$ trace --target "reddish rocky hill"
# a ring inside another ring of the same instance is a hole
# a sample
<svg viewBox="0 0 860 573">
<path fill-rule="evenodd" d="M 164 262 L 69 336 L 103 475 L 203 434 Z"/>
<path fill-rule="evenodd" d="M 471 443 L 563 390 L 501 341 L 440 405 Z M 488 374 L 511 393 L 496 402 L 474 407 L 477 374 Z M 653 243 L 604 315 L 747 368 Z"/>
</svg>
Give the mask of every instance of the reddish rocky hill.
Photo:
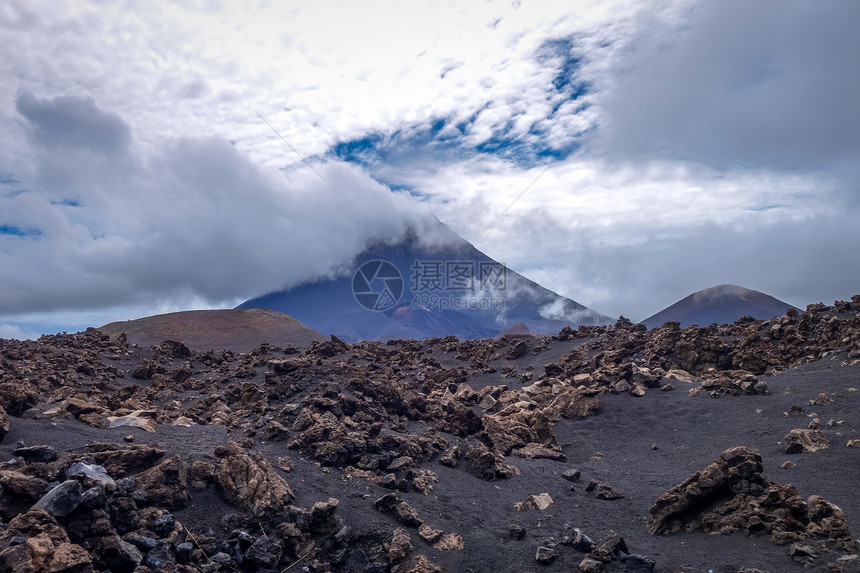
<svg viewBox="0 0 860 573">
<path fill-rule="evenodd" d="M 198 310 L 163 314 L 133 320 L 110 323 L 98 329 L 113 337 L 125 332 L 130 343 L 148 347 L 166 340 L 181 341 L 192 350 L 227 349 L 239 352 L 246 352 L 265 342 L 281 346 L 307 346 L 313 341 L 323 341 L 328 338 L 291 317 L 275 311 L 264 309 L 226 309 L 222 310 Z"/>
</svg>

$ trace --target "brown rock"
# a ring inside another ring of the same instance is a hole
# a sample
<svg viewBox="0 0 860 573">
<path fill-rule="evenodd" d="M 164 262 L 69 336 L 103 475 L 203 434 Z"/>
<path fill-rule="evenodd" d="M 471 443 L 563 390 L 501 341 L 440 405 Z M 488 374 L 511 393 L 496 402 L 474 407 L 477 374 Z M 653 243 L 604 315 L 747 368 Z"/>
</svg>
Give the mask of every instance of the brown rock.
<svg viewBox="0 0 860 573">
<path fill-rule="evenodd" d="M 73 547 L 65 531 L 53 517 L 41 510 L 31 510 L 12 519 L 0 537 L 0 571 L 20 572 L 61 571 L 91 572 L 92 568 L 89 564 L 89 557 L 83 558 L 86 553 L 79 545 Z M 27 539 L 23 543 L 13 544 L 13 540 Z M 69 569 L 61 569 L 64 563 L 72 567 Z"/>
<path fill-rule="evenodd" d="M 762 473 L 762 460 L 758 454 L 744 447 L 736 447 L 725 451 L 713 464 L 691 476 L 662 495 L 650 509 L 651 516 L 645 525 L 651 534 L 662 534 L 701 528 L 707 532 L 726 534 L 742 531 L 752 534 L 771 533 L 772 541 L 780 545 L 812 538 L 827 540 L 846 550 L 855 551 L 860 548 L 851 535 L 842 510 L 822 498 L 813 495 L 805 502 L 792 485 L 780 485 L 765 478 Z"/>
<path fill-rule="evenodd" d="M 389 545 L 389 549 L 387 555 L 390 563 L 396 563 L 406 558 L 413 548 L 409 534 L 404 528 L 399 527 L 394 531 L 392 539 Z"/>
<path fill-rule="evenodd" d="M 780 467 L 785 470 L 794 469 L 798 466 L 793 462 L 791 461 L 785 461 Z"/>
<path fill-rule="evenodd" d="M 786 444 L 785 453 L 789 454 L 813 452 L 830 447 L 830 443 L 826 436 L 822 431 L 815 429 L 793 429 L 783 438 Z"/>
<path fill-rule="evenodd" d="M 103 466 L 109 475 L 115 478 L 119 478 L 129 474 L 133 474 L 151 467 L 166 454 L 165 450 L 160 449 L 145 445 L 130 445 L 110 443 L 91 443 L 83 447 L 81 451 L 93 457 L 98 465 Z"/>
<path fill-rule="evenodd" d="M 0 443 L 7 434 L 10 428 L 11 419 L 4 408 L 0 404 Z"/>
<path fill-rule="evenodd" d="M 418 515 L 417 511 L 406 502 L 402 501 L 393 507 L 391 511 L 397 520 L 405 525 L 412 526 L 419 526 L 422 522 Z"/>
<path fill-rule="evenodd" d="M 294 501 L 294 495 L 289 485 L 259 453 L 249 454 L 237 442 L 229 442 L 216 476 L 227 501 L 248 511 L 253 515 L 259 517 L 274 517 Z"/>
<path fill-rule="evenodd" d="M 603 483 L 598 483 L 597 488 L 596 499 L 607 500 L 614 500 L 621 499 L 624 497 L 623 493 L 612 488 L 608 485 Z"/>
<path fill-rule="evenodd" d="M 456 533 L 448 533 L 441 536 L 438 541 L 433 544 L 433 548 L 437 550 L 463 550 L 464 546 L 464 542 L 461 536 Z"/>
<path fill-rule="evenodd" d="M 579 388 L 575 389 L 571 388 L 557 396 L 543 411 L 552 419 L 559 419 L 557 416 L 569 419 L 582 419 L 594 415 L 600 411 L 601 407 L 600 401 L 595 392 L 584 388 Z"/>
<path fill-rule="evenodd" d="M 603 563 L 591 557 L 587 556 L 579 563 L 579 570 L 585 573 L 602 573 L 603 569 Z"/>
<path fill-rule="evenodd" d="M 0 384 L 0 406 L 11 416 L 19 416 L 27 410 L 39 402 L 39 395 L 31 387 L 29 383 L 15 382 L 4 382 Z"/>
<path fill-rule="evenodd" d="M 190 498 L 188 490 L 188 467 L 178 454 L 141 473 L 136 476 L 137 487 L 146 493 L 148 501 L 153 504 L 178 509 L 184 508 Z"/>
<path fill-rule="evenodd" d="M 563 454 L 559 445 L 552 447 L 547 447 L 540 444 L 530 443 L 519 448 L 515 448 L 511 451 L 511 455 L 518 457 L 529 459 L 549 459 L 563 462 L 567 461 L 567 457 Z"/>
<path fill-rule="evenodd" d="M 69 543 L 61 543 L 54 551 L 47 568 L 48 573 L 82 573 L 86 571 L 92 571 L 92 566 L 89 553 L 80 545 Z"/>
<path fill-rule="evenodd" d="M 493 452 L 481 444 L 474 447 L 469 447 L 467 454 L 473 473 L 480 478 L 490 481 L 494 481 L 497 479 L 508 479 L 519 474 L 519 470 L 513 466 L 504 464 L 504 457 Z"/>
<path fill-rule="evenodd" d="M 27 475 L 15 470 L 0 470 L 0 486 L 2 487 L 4 495 L 13 494 L 17 496 L 22 496 L 26 499 L 31 501 L 39 499 L 46 490 L 49 482 L 33 476 Z"/>
<path fill-rule="evenodd" d="M 84 400 L 73 398 L 68 398 L 59 404 L 60 410 L 64 410 L 76 417 L 86 414 L 102 412 L 103 408 L 92 404 Z"/>
<path fill-rule="evenodd" d="M 439 463 L 448 467 L 456 468 L 462 455 L 462 449 L 458 446 L 454 446 L 445 452 L 440 456 Z"/>
<path fill-rule="evenodd" d="M 430 562 L 424 555 L 417 555 L 402 563 L 398 564 L 391 568 L 392 573 L 443 573 L 443 568 L 434 563 Z"/>
<path fill-rule="evenodd" d="M 555 502 L 548 493 L 542 493 L 540 494 L 536 494 L 530 495 L 526 500 L 515 503 L 515 508 L 519 511 L 525 511 L 529 509 L 533 509 L 544 510 Z"/>
<path fill-rule="evenodd" d="M 425 523 L 420 525 L 418 531 L 420 537 L 425 540 L 428 544 L 432 544 L 439 540 L 439 538 L 443 535 L 444 531 L 434 529 Z"/>
</svg>

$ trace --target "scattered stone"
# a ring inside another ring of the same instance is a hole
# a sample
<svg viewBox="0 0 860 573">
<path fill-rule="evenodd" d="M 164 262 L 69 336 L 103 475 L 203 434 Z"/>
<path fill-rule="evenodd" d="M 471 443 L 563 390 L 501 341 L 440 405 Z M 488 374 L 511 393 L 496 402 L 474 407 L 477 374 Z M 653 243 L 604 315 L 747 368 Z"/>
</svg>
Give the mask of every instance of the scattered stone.
<svg viewBox="0 0 860 573">
<path fill-rule="evenodd" d="M 830 442 L 822 431 L 814 429 L 793 429 L 783 438 L 786 444 L 785 453 L 790 454 L 815 452 L 819 450 L 829 448 Z"/>
<path fill-rule="evenodd" d="M 578 482 L 581 476 L 580 470 L 576 469 L 569 469 L 562 473 L 562 477 L 567 480 L 571 482 Z"/>
<path fill-rule="evenodd" d="M 847 443 L 847 447 L 852 448 L 860 448 L 860 439 L 852 439 L 854 440 L 849 440 Z"/>
<path fill-rule="evenodd" d="M 575 549 L 582 552 L 589 553 L 595 548 L 595 542 L 579 528 L 574 528 L 574 535 L 570 537 L 568 542 L 566 544 L 570 545 Z"/>
<path fill-rule="evenodd" d="M 651 573 L 655 572 L 656 562 L 652 557 L 635 554 L 629 554 L 624 560 L 624 573 Z"/>
<path fill-rule="evenodd" d="M 541 546 L 537 548 L 535 559 L 538 563 L 543 565 L 547 565 L 555 561 L 556 555 L 554 549 L 547 547 Z"/>
<path fill-rule="evenodd" d="M 418 515 L 417 511 L 406 502 L 402 501 L 393 507 L 391 511 L 396 519 L 405 525 L 410 526 L 419 526 L 422 522 Z"/>
<path fill-rule="evenodd" d="M 544 510 L 555 502 L 548 493 L 542 493 L 540 494 L 534 494 L 529 496 L 526 500 L 515 503 L 514 508 L 519 511 L 525 511 L 529 509 L 533 509 Z"/>
<path fill-rule="evenodd" d="M 124 427 L 124 426 L 140 428 L 148 432 L 157 432 L 157 424 L 153 417 L 156 413 L 154 410 L 137 410 L 127 415 L 121 416 L 109 416 L 105 417 L 110 428 Z"/>
<path fill-rule="evenodd" d="M 388 557 L 390 563 L 396 563 L 401 561 L 406 558 L 413 548 L 409 534 L 404 528 L 398 527 L 394 532 L 389 546 Z"/>
<path fill-rule="evenodd" d="M 608 485 L 601 482 L 602 483 L 598 483 L 597 488 L 596 499 L 605 500 L 614 500 L 621 499 L 625 496 L 619 491 L 614 489 Z"/>
<path fill-rule="evenodd" d="M 281 545 L 270 540 L 265 536 L 259 536 L 244 553 L 244 559 L 252 563 L 258 567 L 269 569 L 274 569 L 278 564 L 282 555 L 282 550 Z"/>
<path fill-rule="evenodd" d="M 443 550 L 447 551 L 454 550 L 463 550 L 464 546 L 464 542 L 461 536 L 456 533 L 446 533 L 441 536 L 438 541 L 433 544 L 433 548 L 437 550 Z"/>
<path fill-rule="evenodd" d="M 167 542 L 160 542 L 146 554 L 144 561 L 145 565 L 154 571 L 157 570 L 166 565 L 175 563 L 175 558 L 173 552 L 172 545 Z M 214 556 L 211 560 L 215 561 Z"/>
<path fill-rule="evenodd" d="M 91 443 L 83 447 L 81 452 L 92 457 L 98 465 L 104 467 L 107 473 L 115 478 L 123 477 L 152 467 L 165 455 L 167 451 L 146 445 L 123 445 L 111 443 Z"/>
<path fill-rule="evenodd" d="M 28 463 L 47 463 L 57 459 L 57 452 L 53 447 L 45 445 L 35 445 L 37 446 L 22 447 L 16 448 L 13 452 L 14 456 L 22 457 Z M 0 421 L 0 433 L 2 433 L 2 421 Z M 2 413 L 0 413 L 0 418 L 2 418 Z"/>
<path fill-rule="evenodd" d="M 516 524 L 508 524 L 508 530 L 510 538 L 514 540 L 521 540 L 525 537 L 526 533 L 526 529 L 520 525 Z"/>
<path fill-rule="evenodd" d="M 278 468 L 285 472 L 290 472 L 293 468 L 293 463 L 290 457 L 279 457 L 277 461 Z"/>
<path fill-rule="evenodd" d="M 419 527 L 418 532 L 420 537 L 430 545 L 434 544 L 443 535 L 444 531 L 434 529 L 425 523 L 422 523 Z"/>
<path fill-rule="evenodd" d="M 603 563 L 591 557 L 587 556 L 579 563 L 579 570 L 585 573 L 603 573 Z"/>
<path fill-rule="evenodd" d="M 789 461 L 784 462 L 780 467 L 785 470 L 794 469 L 797 467 L 796 463 L 793 463 L 795 462 L 789 460 Z"/>
</svg>

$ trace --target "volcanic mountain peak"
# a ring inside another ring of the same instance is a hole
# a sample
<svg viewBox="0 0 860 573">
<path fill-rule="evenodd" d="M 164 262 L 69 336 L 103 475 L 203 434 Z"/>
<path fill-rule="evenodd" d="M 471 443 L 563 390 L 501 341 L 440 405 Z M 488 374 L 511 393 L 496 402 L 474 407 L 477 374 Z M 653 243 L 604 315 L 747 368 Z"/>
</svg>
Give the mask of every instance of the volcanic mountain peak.
<svg viewBox="0 0 860 573">
<path fill-rule="evenodd" d="M 420 339 L 452 335 L 469 339 L 495 336 L 514 324 L 522 323 L 532 332 L 538 334 L 556 334 L 562 327 L 586 324 L 607 324 L 611 320 L 574 301 L 554 293 L 494 260 L 457 235 L 438 220 L 436 228 L 407 232 L 401 241 L 394 243 L 376 243 L 359 255 L 344 275 L 319 279 L 285 291 L 272 293 L 244 302 L 237 308 L 269 308 L 295 317 L 311 327 L 326 334 L 333 334 L 350 343 L 363 340 Z"/>
<path fill-rule="evenodd" d="M 724 284 L 694 292 L 641 322 L 651 329 L 670 321 L 677 321 L 684 327 L 695 324 L 701 326 L 717 323 L 733 323 L 742 316 L 750 316 L 757 319 L 766 320 L 783 314 L 793 306 L 762 292 L 731 284 Z"/>
</svg>

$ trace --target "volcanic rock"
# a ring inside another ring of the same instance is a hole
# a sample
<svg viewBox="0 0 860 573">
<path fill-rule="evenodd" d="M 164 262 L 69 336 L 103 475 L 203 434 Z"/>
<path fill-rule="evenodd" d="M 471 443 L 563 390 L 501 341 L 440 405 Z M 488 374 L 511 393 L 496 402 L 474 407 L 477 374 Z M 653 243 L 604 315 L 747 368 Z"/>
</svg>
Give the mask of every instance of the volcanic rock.
<svg viewBox="0 0 860 573">
<path fill-rule="evenodd" d="M 106 472 L 114 478 L 136 473 L 151 467 L 165 455 L 166 451 L 146 445 L 130 445 L 110 443 L 92 443 L 82 447 L 82 452 L 91 456 L 97 464 L 105 468 Z"/>
<path fill-rule="evenodd" d="M 12 452 L 16 456 L 22 457 L 27 463 L 47 463 L 53 461 L 57 458 L 57 452 L 53 447 L 45 445 L 35 445 L 37 446 L 19 447 Z"/>
<path fill-rule="evenodd" d="M 13 494 L 17 496 L 21 496 L 27 500 L 34 501 L 40 498 L 46 491 L 48 487 L 48 482 L 40 478 L 22 473 L 16 470 L 0 470 L 0 484 L 3 496 Z"/>
<path fill-rule="evenodd" d="M 53 517 L 41 510 L 31 510 L 12 519 L 0 536 L 0 570 L 12 572 L 65 571 L 88 573 L 92 571 L 91 561 L 88 553 L 80 545 L 72 544 L 65 531 Z"/>
<path fill-rule="evenodd" d="M 138 489 L 146 494 L 149 503 L 174 509 L 180 509 L 186 506 L 190 498 L 188 490 L 188 467 L 178 454 L 135 476 Z"/>
<path fill-rule="evenodd" d="M 548 493 L 542 493 L 540 494 L 536 494 L 530 495 L 526 500 L 515 503 L 515 508 L 519 511 L 525 511 L 529 509 L 533 509 L 544 510 L 555 502 Z"/>
<path fill-rule="evenodd" d="M 547 547 L 541 546 L 537 548 L 535 559 L 538 563 L 543 565 L 547 565 L 555 561 L 556 557 L 554 549 Z"/>
<path fill-rule="evenodd" d="M 11 420 L 5 409 L 0 404 L 0 443 L 7 434 L 10 428 L 10 424 Z"/>
<path fill-rule="evenodd" d="M 41 510 L 55 517 L 68 517 L 82 502 L 82 492 L 80 483 L 75 480 L 68 480 L 53 488 L 32 507 L 32 510 Z"/>
<path fill-rule="evenodd" d="M 455 550 L 463 550 L 464 546 L 464 541 L 460 535 L 456 533 L 445 533 L 433 545 L 433 549 L 446 551 Z"/>
<path fill-rule="evenodd" d="M 771 533 L 773 542 L 780 544 L 800 541 L 807 538 L 827 540 L 843 548 L 857 550 L 857 542 L 852 538 L 842 511 L 822 498 L 814 495 L 804 502 L 793 485 L 781 485 L 767 479 L 762 473 L 763 467 L 760 455 L 744 447 L 735 447 L 725 451 L 710 466 L 694 474 L 662 495 L 651 508 L 646 527 L 654 535 L 696 529 L 728 535 L 738 531 L 752 533 Z"/>
<path fill-rule="evenodd" d="M 391 563 L 396 563 L 403 560 L 413 549 L 410 537 L 408 533 L 404 528 L 399 527 L 394 531 L 388 552 L 388 558 Z"/>
<path fill-rule="evenodd" d="M 783 438 L 786 444 L 785 453 L 789 454 L 813 452 L 830 447 L 830 442 L 826 436 L 822 431 L 815 429 L 793 429 Z"/>
<path fill-rule="evenodd" d="M 274 569 L 280 561 L 282 553 L 282 549 L 280 545 L 270 540 L 264 536 L 260 536 L 254 542 L 244 553 L 244 558 L 259 567 L 270 569 Z"/>
<path fill-rule="evenodd" d="M 227 501 L 250 512 L 253 516 L 273 518 L 294 501 L 294 495 L 289 485 L 259 453 L 249 453 L 236 442 L 229 442 L 216 475 L 217 482 L 221 487 Z"/>
</svg>

